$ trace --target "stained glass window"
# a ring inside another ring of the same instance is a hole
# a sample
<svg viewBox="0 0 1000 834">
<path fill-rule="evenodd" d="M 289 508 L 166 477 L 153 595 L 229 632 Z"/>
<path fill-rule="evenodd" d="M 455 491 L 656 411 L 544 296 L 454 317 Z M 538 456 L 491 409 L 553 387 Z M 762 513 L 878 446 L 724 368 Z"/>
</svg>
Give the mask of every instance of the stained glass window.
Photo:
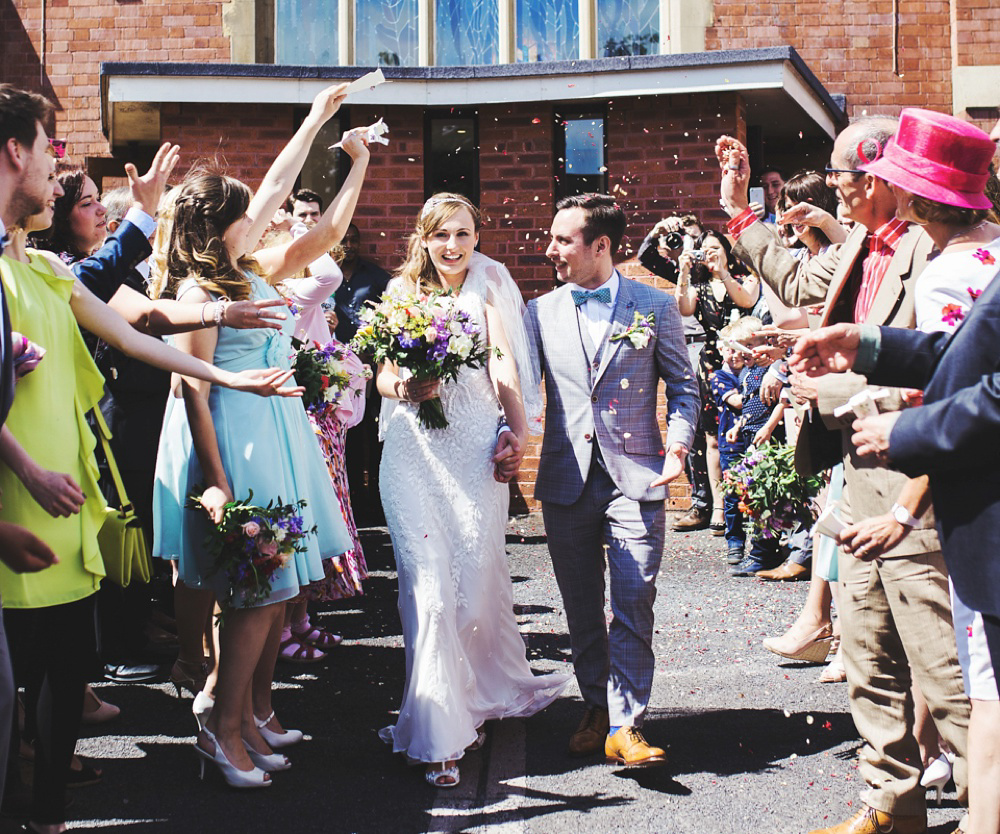
<svg viewBox="0 0 1000 834">
<path fill-rule="evenodd" d="M 498 62 L 498 43 L 499 29 L 497 0 L 436 0 L 435 39 L 436 65 L 448 66 L 494 64 Z"/>
<path fill-rule="evenodd" d="M 597 0 L 597 33 L 598 55 L 606 57 L 632 55 L 659 54 L 660 27 L 659 12 L 660 0 Z"/>
<path fill-rule="evenodd" d="M 356 40 L 356 64 L 364 66 L 416 66 L 418 62 L 418 0 L 355 0 Z"/>
<path fill-rule="evenodd" d="M 275 0 L 275 62 L 279 64 L 329 66 L 338 64 L 338 0 Z"/>
<path fill-rule="evenodd" d="M 579 57 L 579 37 L 578 0 L 516 0 L 517 42 L 517 60 L 522 62 L 573 60 Z"/>
</svg>

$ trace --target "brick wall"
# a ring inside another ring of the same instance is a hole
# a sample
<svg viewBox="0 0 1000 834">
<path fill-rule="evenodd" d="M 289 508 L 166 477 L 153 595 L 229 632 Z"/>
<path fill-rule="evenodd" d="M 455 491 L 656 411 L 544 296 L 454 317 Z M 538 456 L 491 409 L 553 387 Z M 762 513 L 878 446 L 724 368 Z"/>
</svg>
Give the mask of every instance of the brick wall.
<svg viewBox="0 0 1000 834">
<path fill-rule="evenodd" d="M 2 79 L 49 95 L 58 104 L 57 135 L 69 139 L 71 155 L 80 160 L 88 156 L 106 156 L 111 151 L 101 129 L 99 70 L 101 61 L 154 61 L 229 62 L 231 45 L 222 28 L 222 3 L 205 0 L 198 3 L 151 0 L 118 3 L 111 0 L 47 0 L 44 74 L 41 65 L 41 4 L 32 0 L 14 0 L 0 3 L 0 35 L 3 45 L 0 69 Z"/>
<path fill-rule="evenodd" d="M 890 0 L 845 0 L 819 5 L 792 0 L 714 0 L 714 24 L 705 32 L 707 50 L 793 45 L 829 92 L 847 94 L 850 117 L 871 113 L 897 114 L 903 106 L 920 106 L 951 113 L 951 59 L 949 3 L 944 0 L 900 0 L 898 65 L 900 75 L 893 74 L 893 36 Z M 958 0 L 968 8 L 968 29 L 988 29 L 988 23 L 977 6 L 994 8 L 993 15 L 999 14 L 994 0 Z M 995 62 L 995 49 L 991 57 L 981 56 L 984 63 Z"/>
<path fill-rule="evenodd" d="M 954 15 L 956 54 L 956 64 L 963 66 L 973 66 L 994 65 L 1000 62 L 1000 6 L 993 0 L 954 0 Z M 1000 90 L 995 97 L 1000 104 Z"/>
</svg>

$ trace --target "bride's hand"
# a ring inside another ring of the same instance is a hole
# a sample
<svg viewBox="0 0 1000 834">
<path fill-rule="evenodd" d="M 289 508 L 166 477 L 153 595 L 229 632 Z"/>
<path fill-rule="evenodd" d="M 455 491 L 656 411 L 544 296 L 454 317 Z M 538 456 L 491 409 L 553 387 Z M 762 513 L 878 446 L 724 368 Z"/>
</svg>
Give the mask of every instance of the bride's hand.
<svg viewBox="0 0 1000 834">
<path fill-rule="evenodd" d="M 396 382 L 395 391 L 399 399 L 406 402 L 419 403 L 439 396 L 440 379 L 432 379 L 418 380 L 411 378 Z"/>
</svg>

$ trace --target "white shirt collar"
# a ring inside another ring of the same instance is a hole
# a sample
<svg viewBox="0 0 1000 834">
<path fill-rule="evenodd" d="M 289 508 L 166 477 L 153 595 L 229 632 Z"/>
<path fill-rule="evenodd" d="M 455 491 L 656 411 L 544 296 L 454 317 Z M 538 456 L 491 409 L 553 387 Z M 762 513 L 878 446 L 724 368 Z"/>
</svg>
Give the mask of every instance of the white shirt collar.
<svg viewBox="0 0 1000 834">
<path fill-rule="evenodd" d="M 590 291 L 596 291 L 603 288 L 608 288 L 610 293 L 611 300 L 609 306 L 613 307 L 615 303 L 620 285 L 620 279 L 618 271 L 614 268 L 611 275 L 606 281 L 595 287 L 590 288 Z"/>
</svg>

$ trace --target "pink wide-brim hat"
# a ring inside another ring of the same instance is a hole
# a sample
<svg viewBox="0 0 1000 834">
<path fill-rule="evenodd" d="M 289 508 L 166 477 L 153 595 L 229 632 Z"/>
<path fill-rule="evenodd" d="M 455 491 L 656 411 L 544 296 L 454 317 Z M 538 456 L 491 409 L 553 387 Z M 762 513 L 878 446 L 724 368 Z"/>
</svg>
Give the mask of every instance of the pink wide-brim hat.
<svg viewBox="0 0 1000 834">
<path fill-rule="evenodd" d="M 989 176 L 989 165 L 998 147 L 985 132 L 963 120 L 937 112 L 915 108 L 904 108 L 901 113 L 896 135 L 888 142 L 882 155 L 873 161 L 862 164 L 860 168 L 914 194 L 939 203 L 973 209 L 989 209 L 993 205 L 983 193 Z"/>
</svg>

